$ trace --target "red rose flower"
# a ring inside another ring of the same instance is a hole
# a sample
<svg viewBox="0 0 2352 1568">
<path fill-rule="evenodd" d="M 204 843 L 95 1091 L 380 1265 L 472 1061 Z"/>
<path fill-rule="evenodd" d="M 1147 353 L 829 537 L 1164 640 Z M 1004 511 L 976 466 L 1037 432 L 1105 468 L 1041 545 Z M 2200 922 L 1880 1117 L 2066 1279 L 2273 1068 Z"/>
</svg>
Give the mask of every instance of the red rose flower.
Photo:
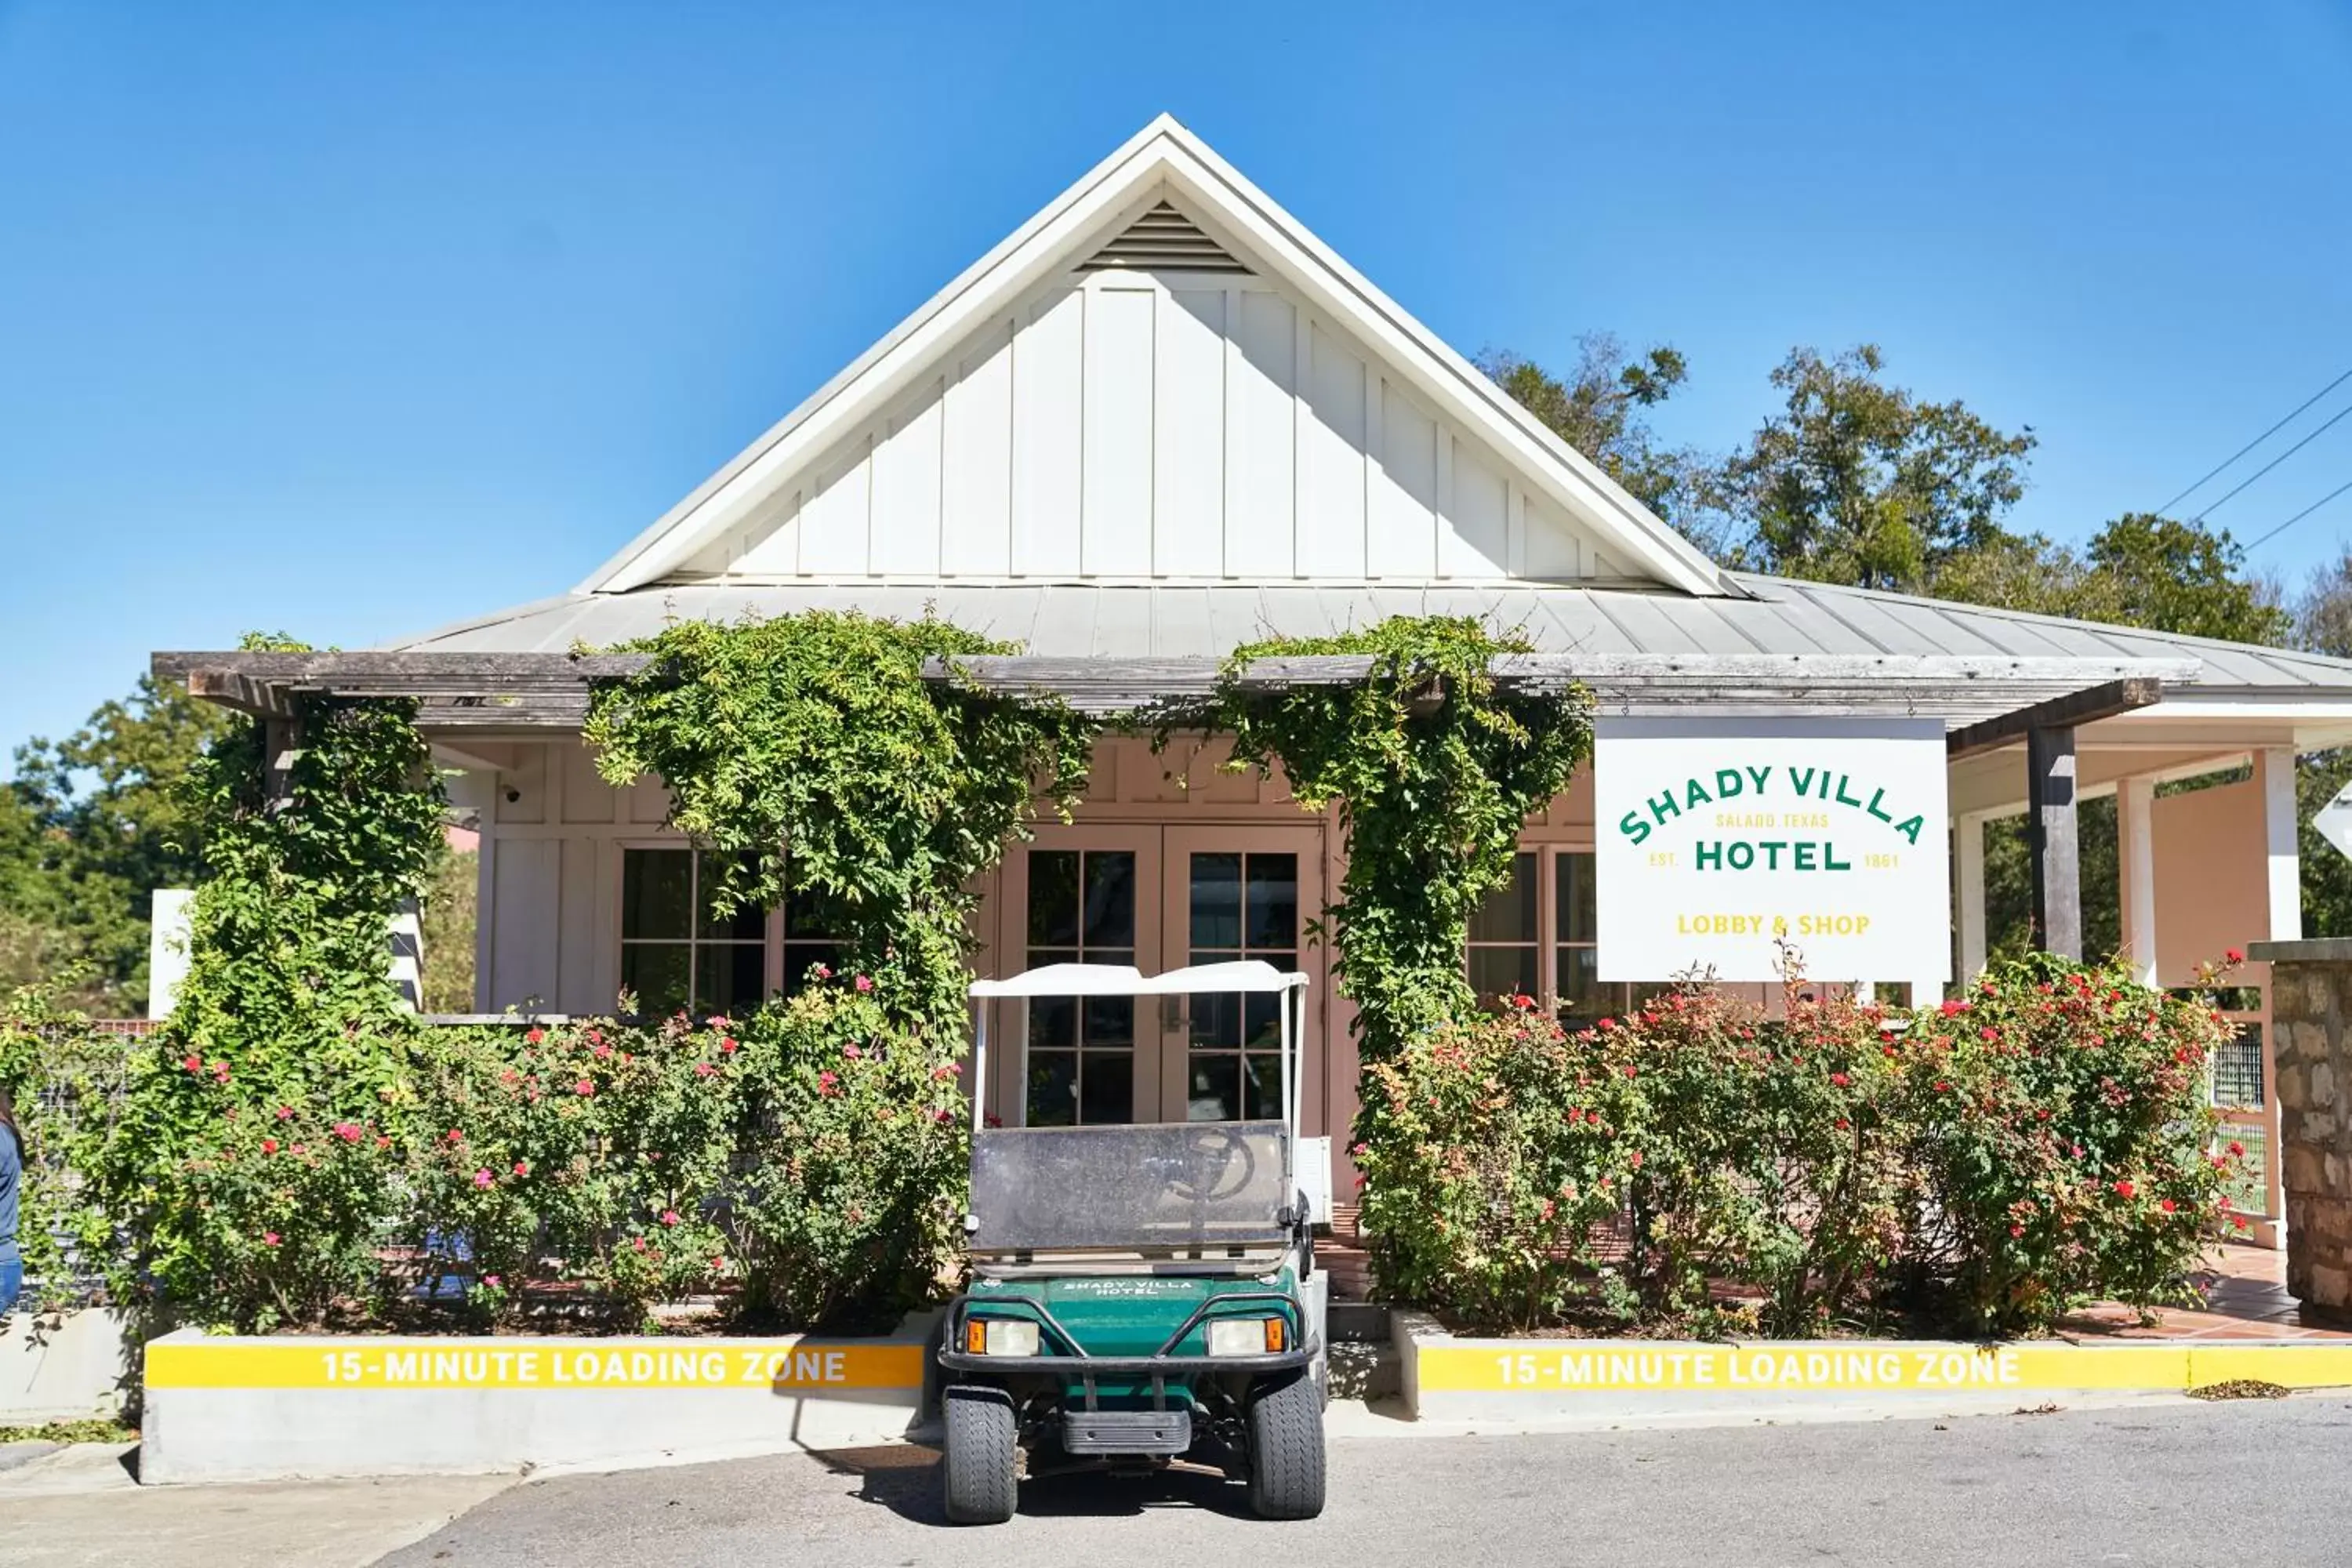
<svg viewBox="0 0 2352 1568">
<path fill-rule="evenodd" d="M 530 1044 L 537 1045 L 544 1041 L 545 1036 L 543 1029 L 534 1026 L 527 1031 L 525 1037 Z"/>
<path fill-rule="evenodd" d="M 582 1097 L 592 1097 L 595 1091 L 595 1087 L 592 1079 L 583 1079 L 577 1081 L 574 1086 L 575 1094 Z"/>
<path fill-rule="evenodd" d="M 2127 1180 L 2117 1180 L 2113 1184 L 2113 1190 L 2116 1195 L 2127 1199 L 2134 1197 L 2137 1190 L 2135 1184 Z"/>
</svg>

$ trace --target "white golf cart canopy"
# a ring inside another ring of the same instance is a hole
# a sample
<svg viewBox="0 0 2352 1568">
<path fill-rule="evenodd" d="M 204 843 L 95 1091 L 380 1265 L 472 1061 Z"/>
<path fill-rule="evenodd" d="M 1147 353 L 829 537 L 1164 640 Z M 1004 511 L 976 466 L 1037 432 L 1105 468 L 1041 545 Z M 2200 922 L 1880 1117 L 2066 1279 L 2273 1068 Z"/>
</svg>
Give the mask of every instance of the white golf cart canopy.
<svg viewBox="0 0 2352 1568">
<path fill-rule="evenodd" d="M 1179 994 L 1201 994 L 1269 993 L 1306 987 L 1309 978 L 1302 973 L 1281 971 L 1262 960 L 1244 960 L 1178 968 L 1155 976 L 1144 976 L 1134 966 L 1066 963 L 1045 965 L 1001 980 L 977 980 L 969 988 L 972 998 Z"/>
</svg>

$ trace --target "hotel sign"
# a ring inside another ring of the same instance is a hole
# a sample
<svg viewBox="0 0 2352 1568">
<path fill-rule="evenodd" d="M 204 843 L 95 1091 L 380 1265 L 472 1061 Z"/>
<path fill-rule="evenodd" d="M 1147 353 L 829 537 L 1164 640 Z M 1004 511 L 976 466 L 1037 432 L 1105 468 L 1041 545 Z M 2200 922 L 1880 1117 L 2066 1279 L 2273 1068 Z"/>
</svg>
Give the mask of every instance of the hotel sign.
<svg viewBox="0 0 2352 1568">
<path fill-rule="evenodd" d="M 1800 954 L 1805 976 L 1824 981 L 1923 982 L 1950 977 L 1945 728 L 1940 721 L 1874 719 L 1600 720 L 1595 757 L 1598 964 L 1603 981 L 1661 981 L 1699 970 L 1733 982 L 1777 979 L 1783 943 Z"/>
</svg>

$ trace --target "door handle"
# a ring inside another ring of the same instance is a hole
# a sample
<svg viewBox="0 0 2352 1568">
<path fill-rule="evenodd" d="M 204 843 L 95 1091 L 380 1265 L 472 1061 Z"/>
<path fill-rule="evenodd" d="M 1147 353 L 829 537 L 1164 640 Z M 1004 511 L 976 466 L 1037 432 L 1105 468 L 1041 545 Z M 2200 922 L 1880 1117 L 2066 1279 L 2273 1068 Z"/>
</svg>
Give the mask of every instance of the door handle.
<svg viewBox="0 0 2352 1568">
<path fill-rule="evenodd" d="M 1161 1029 L 1163 1033 L 1181 1032 L 1189 1026 L 1188 998 L 1180 994 L 1170 994 L 1160 998 L 1161 1015 Z"/>
</svg>

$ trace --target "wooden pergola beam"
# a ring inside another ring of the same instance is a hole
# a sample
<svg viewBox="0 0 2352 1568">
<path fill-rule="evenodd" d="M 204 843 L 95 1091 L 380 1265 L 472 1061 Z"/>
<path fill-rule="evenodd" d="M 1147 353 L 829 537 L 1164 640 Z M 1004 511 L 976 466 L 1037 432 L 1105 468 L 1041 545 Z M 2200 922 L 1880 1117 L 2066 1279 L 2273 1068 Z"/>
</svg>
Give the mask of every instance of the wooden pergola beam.
<svg viewBox="0 0 2352 1568">
<path fill-rule="evenodd" d="M 1939 717 L 1979 745 L 2015 736 L 2034 722 L 2078 721 L 2156 700 L 2164 681 L 2193 679 L 2194 660 L 1905 655 L 1742 655 L 1573 653 L 1502 655 L 1490 667 L 1498 682 L 1529 691 L 1580 685 L 1609 715 L 1743 716 L 1772 712 Z M 591 683 L 636 675 L 649 662 L 645 655 L 579 655 L 550 651 L 491 653 L 260 653 L 160 652 L 151 661 L 156 678 L 262 717 L 288 717 L 301 694 L 417 698 L 426 727 L 473 730 L 576 728 L 584 716 Z M 1197 701 L 1215 692 L 1222 661 L 1208 658 L 1061 658 L 978 656 L 930 661 L 925 678 L 1007 694 L 1053 694 L 1084 711 L 1109 714 Z M 1265 690 L 1362 681 L 1373 665 L 1370 655 L 1331 655 L 1260 658 L 1241 678 L 1244 688 Z"/>
<path fill-rule="evenodd" d="M 2026 738 L 2033 729 L 2073 728 L 2155 704 L 2162 699 L 2163 682 L 2156 678 L 2134 677 L 2107 682 L 2052 699 L 1953 731 L 1948 737 L 1948 759 L 1956 760 L 2010 745 Z"/>
</svg>

